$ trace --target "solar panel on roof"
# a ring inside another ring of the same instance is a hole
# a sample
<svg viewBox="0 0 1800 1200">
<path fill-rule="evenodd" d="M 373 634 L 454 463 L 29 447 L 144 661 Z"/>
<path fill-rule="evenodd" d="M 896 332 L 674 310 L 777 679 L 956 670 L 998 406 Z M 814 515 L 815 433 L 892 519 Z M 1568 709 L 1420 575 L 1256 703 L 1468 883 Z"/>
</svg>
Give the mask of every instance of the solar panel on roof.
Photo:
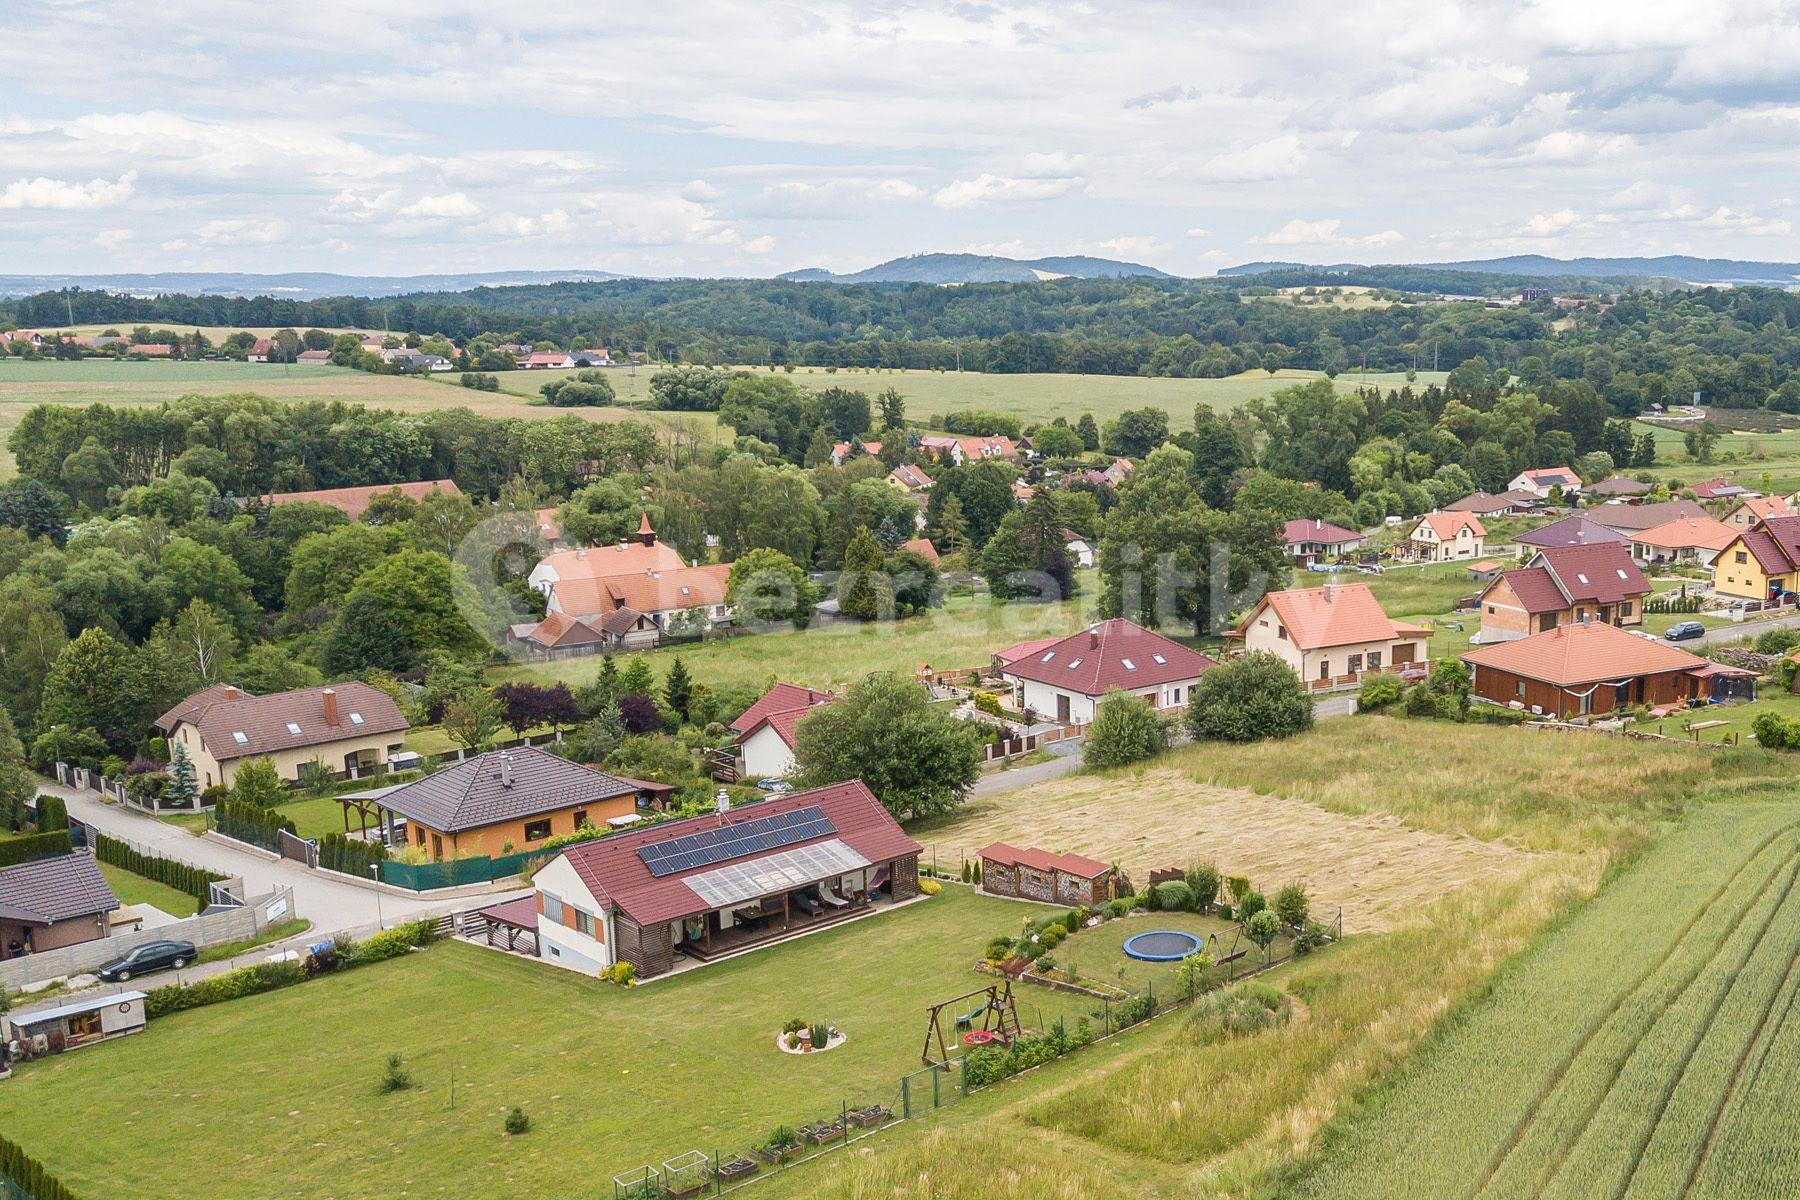
<svg viewBox="0 0 1800 1200">
<path fill-rule="evenodd" d="M 836 826 L 818 805 L 802 808 L 699 832 L 637 848 L 636 853 L 653 876 L 658 877 L 788 845 L 836 832 Z"/>
</svg>

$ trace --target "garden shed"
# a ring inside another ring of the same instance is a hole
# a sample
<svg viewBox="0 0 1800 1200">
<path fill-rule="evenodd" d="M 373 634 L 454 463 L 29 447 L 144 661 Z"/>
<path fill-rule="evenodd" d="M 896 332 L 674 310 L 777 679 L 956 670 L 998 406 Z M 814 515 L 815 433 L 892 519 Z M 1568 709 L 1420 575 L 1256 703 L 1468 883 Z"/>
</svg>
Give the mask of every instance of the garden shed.
<svg viewBox="0 0 1800 1200">
<path fill-rule="evenodd" d="M 1067 905 L 1095 906 L 1113 898 L 1116 871 L 1112 866 L 1078 854 L 1054 854 L 1035 848 L 1021 849 L 997 841 L 980 850 L 983 889 L 993 895 Z"/>
</svg>

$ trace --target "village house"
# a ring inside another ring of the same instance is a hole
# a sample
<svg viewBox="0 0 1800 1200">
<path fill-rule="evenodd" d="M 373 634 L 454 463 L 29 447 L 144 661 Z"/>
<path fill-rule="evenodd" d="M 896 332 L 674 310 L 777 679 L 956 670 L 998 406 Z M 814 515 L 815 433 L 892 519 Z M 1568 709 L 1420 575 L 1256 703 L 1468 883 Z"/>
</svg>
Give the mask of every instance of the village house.
<svg viewBox="0 0 1800 1200">
<path fill-rule="evenodd" d="M 1542 505 L 1540 499 L 1532 494 L 1523 492 L 1509 492 L 1497 494 L 1478 491 L 1441 507 L 1441 511 L 1452 513 L 1467 513 L 1480 517 L 1500 517 L 1518 515 L 1535 511 Z"/>
<path fill-rule="evenodd" d="M 1692 485 L 1690 490 L 1697 501 L 1708 501 L 1724 499 L 1743 500 L 1759 497 L 1761 493 L 1722 479 L 1711 479 Z"/>
<path fill-rule="evenodd" d="M 1746 498 L 1723 519 L 1725 524 L 1739 530 L 1753 527 L 1759 522 L 1772 517 L 1794 516 L 1797 512 L 1788 499 L 1780 496 Z"/>
<path fill-rule="evenodd" d="M 328 350 L 307 350 L 299 353 L 296 357 L 295 362 L 304 365 L 331 365 L 332 352 Z"/>
<path fill-rule="evenodd" d="M 568 353 L 561 351 L 533 351 L 525 356 L 518 366 L 525 370 L 548 369 L 572 369 L 575 365 L 573 357 Z"/>
<path fill-rule="evenodd" d="M 0 869 L 0 960 L 106 938 L 110 934 L 109 916 L 120 903 L 102 875 L 91 852 L 82 850 L 20 863 Z"/>
<path fill-rule="evenodd" d="M 897 466 L 887 475 L 886 480 L 891 486 L 904 493 L 914 493 L 926 491 L 932 486 L 933 480 L 916 465 L 903 463 Z"/>
<path fill-rule="evenodd" d="M 440 479 L 405 483 L 323 489 L 310 491 L 268 494 L 260 497 L 262 503 L 272 506 L 299 503 L 321 504 L 337 509 L 354 521 L 361 518 L 377 495 L 395 491 L 417 503 L 435 494 L 442 494 L 459 497 L 464 496 L 453 480 Z"/>
<path fill-rule="evenodd" d="M 935 567 L 941 560 L 941 556 L 935 546 L 929 538 L 923 537 L 915 537 L 904 542 L 898 547 L 898 551 L 904 551 L 917 554 Z"/>
<path fill-rule="evenodd" d="M 1750 600 L 1784 602 L 1800 590 L 1800 515 L 1768 518 L 1752 528 L 1743 530 L 1715 556 L 1712 566 L 1712 590 L 1720 595 Z"/>
<path fill-rule="evenodd" d="M 1201 674 L 1217 664 L 1213 659 L 1129 621 L 1115 618 L 1059 639 L 1027 657 L 1016 658 L 1001 669 L 1001 677 L 1014 689 L 1015 704 L 1020 710 L 1038 713 L 1065 725 L 1091 723 L 1100 700 L 1114 688 L 1143 698 L 1160 711 L 1185 707 Z"/>
<path fill-rule="evenodd" d="M 1354 685 L 1364 674 L 1425 666 L 1431 630 L 1389 618 L 1365 583 L 1332 584 L 1317 588 L 1278 590 L 1264 595 L 1226 636 L 1240 642 L 1246 651 L 1270 651 L 1287 663 L 1310 690 Z"/>
<path fill-rule="evenodd" d="M 991 459 L 1014 460 L 1018 452 L 1011 439 L 1004 435 L 972 437 L 930 435 L 920 438 L 920 453 L 932 455 L 958 466 L 971 462 Z"/>
<path fill-rule="evenodd" d="M 231 784 L 241 763 L 253 758 L 268 757 L 283 780 L 298 781 L 303 767 L 316 761 L 336 777 L 361 777 L 384 770 L 391 754 L 399 752 L 410 725 L 390 694 L 355 680 L 257 697 L 229 684 L 216 684 L 188 697 L 159 717 L 155 724 L 172 745 L 181 744 L 193 764 L 201 788 Z"/>
<path fill-rule="evenodd" d="M 1096 547 L 1088 540 L 1072 529 L 1064 528 L 1063 533 L 1065 541 L 1065 549 L 1075 566 L 1082 569 L 1090 568 L 1096 565 L 1097 559 Z"/>
<path fill-rule="evenodd" d="M 1739 531 L 1729 524 L 1709 518 L 1679 518 L 1629 536 L 1632 554 L 1640 564 L 1709 567 L 1720 552 L 1735 539 Z"/>
<path fill-rule="evenodd" d="M 1362 532 L 1346 529 L 1318 519 L 1287 520 L 1284 529 L 1284 547 L 1297 565 L 1304 566 L 1346 553 L 1365 545 L 1366 539 Z"/>
<path fill-rule="evenodd" d="M 1657 639 L 1644 638 L 1602 622 L 1588 621 L 1560 626 L 1525 637 L 1468 651 L 1461 660 L 1471 668 L 1471 694 L 1493 703 L 1538 714 L 1567 717 L 1605 714 L 1626 706 L 1680 706 L 1699 700 L 1753 695 L 1754 673 L 1699 658 Z"/>
<path fill-rule="evenodd" d="M 1599 501 L 1614 500 L 1629 501 L 1650 494 L 1654 489 L 1654 485 L 1626 477 L 1614 475 L 1587 486 L 1584 490 L 1586 495 Z"/>
<path fill-rule="evenodd" d="M 587 621 L 632 614 L 649 619 L 661 635 L 698 631 L 732 623 L 732 610 L 725 601 L 731 564 L 713 564 L 666 571 L 652 569 L 636 574 L 562 580 L 551 584 L 546 599 L 546 617 L 561 614 Z"/>
<path fill-rule="evenodd" d="M 1516 534 L 1513 539 L 1515 545 L 1531 549 L 1570 546 L 1611 544 L 1625 547 L 1630 542 L 1627 535 L 1603 525 L 1582 514 L 1574 514 Z"/>
<path fill-rule="evenodd" d="M 1515 639 L 1562 625 L 1590 621 L 1622 626 L 1639 626 L 1651 587 L 1626 546 L 1609 543 L 1579 546 L 1547 547 L 1535 551 L 1522 568 L 1504 572 L 1485 587 L 1476 600 L 1482 628 L 1473 640 L 1482 644 Z"/>
<path fill-rule="evenodd" d="M 715 775 L 719 775 L 722 768 L 729 771 L 729 782 L 749 778 L 784 778 L 794 770 L 795 731 L 800 719 L 819 707 L 839 699 L 834 694 L 779 682 L 729 724 L 728 728 L 737 738 L 735 752 L 726 749 L 714 760 Z"/>
<path fill-rule="evenodd" d="M 539 954 L 553 964 L 594 976 L 618 961 L 630 963 L 639 979 L 663 975 L 675 968 L 678 955 L 703 962 L 857 917 L 883 904 L 907 901 L 919 896 L 918 858 L 921 850 L 860 780 L 854 780 L 570 846 L 533 875 Z"/>
<path fill-rule="evenodd" d="M 255 339 L 246 353 L 246 362 L 264 363 L 268 362 L 275 346 L 271 338 L 260 337 Z"/>
<path fill-rule="evenodd" d="M 637 534 L 634 539 L 603 547 L 583 547 L 551 553 L 537 563 L 528 577 L 528 584 L 548 597 L 554 584 L 567 581 L 597 579 L 612 576 L 683 570 L 689 565 L 674 547 L 658 540 L 646 514 L 642 514 Z"/>
<path fill-rule="evenodd" d="M 1510 490 L 1525 492 L 1540 498 L 1548 498 L 1552 488 L 1559 488 L 1563 497 L 1572 498 L 1581 491 L 1582 485 L 1578 473 L 1568 468 L 1560 467 L 1525 470 L 1513 478 L 1508 485 Z"/>
<path fill-rule="evenodd" d="M 981 867 L 980 889 L 991 895 L 1069 906 L 1095 907 L 1112 899 L 1116 872 L 1110 865 L 1078 854 L 1054 854 L 1035 848 L 1017 848 L 1003 842 L 994 842 L 978 851 Z"/>
<path fill-rule="evenodd" d="M 1478 518 L 1468 513 L 1434 512 L 1421 516 L 1408 534 L 1403 552 L 1406 557 L 1431 562 L 1442 562 L 1477 559 L 1483 556 L 1486 530 Z"/>
<path fill-rule="evenodd" d="M 882 443 L 878 441 L 865 441 L 860 443 L 838 442 L 833 445 L 830 454 L 830 461 L 832 466 L 841 466 L 857 453 L 873 458 L 881 455 Z"/>
<path fill-rule="evenodd" d="M 483 753 L 409 783 L 343 799 L 347 829 L 352 806 L 366 815 L 371 809 L 386 844 L 419 846 L 434 862 L 474 855 L 497 857 L 528 850 L 551 837 L 574 833 L 584 825 L 600 829 L 637 820 L 640 800 L 650 799 L 637 781 L 624 780 L 536 748 L 526 747 Z"/>
<path fill-rule="evenodd" d="M 1625 535 L 1656 527 L 1669 521 L 1684 518 L 1706 518 L 1711 516 L 1706 509 L 1693 500 L 1683 498 L 1664 502 L 1631 504 L 1616 502 L 1604 503 L 1585 510 L 1583 515 L 1589 520 Z"/>
</svg>

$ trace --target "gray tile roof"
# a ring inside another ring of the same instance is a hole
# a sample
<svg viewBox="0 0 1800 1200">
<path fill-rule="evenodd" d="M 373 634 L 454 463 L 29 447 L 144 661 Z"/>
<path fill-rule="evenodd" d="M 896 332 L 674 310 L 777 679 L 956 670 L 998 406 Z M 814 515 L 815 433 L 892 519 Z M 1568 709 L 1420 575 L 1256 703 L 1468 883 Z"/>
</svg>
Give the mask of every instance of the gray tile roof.
<svg viewBox="0 0 1800 1200">
<path fill-rule="evenodd" d="M 449 833 L 517 820 L 586 803 L 631 794 L 639 789 L 623 780 L 531 747 L 486 753 L 398 788 L 380 799 L 381 806 L 431 829 Z M 510 762 L 512 783 L 508 786 L 502 780 L 503 760 Z"/>
<path fill-rule="evenodd" d="M 77 852 L 40 859 L 0 869 L 0 915 L 44 924 L 110 911 L 118 907 L 118 901 L 88 851 Z"/>
</svg>

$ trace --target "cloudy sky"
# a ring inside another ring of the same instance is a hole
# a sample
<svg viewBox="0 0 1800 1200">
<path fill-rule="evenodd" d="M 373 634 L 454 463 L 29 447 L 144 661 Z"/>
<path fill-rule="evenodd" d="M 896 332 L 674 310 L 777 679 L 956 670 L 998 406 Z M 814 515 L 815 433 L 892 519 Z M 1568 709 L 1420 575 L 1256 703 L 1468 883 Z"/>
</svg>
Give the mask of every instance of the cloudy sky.
<svg viewBox="0 0 1800 1200">
<path fill-rule="evenodd" d="M 310 0 L 272 6 L 233 0 L 9 0 L 0 50 L 0 271 L 327 270 L 373 273 L 584 267 L 654 274 L 768 274 L 814 264 L 847 271 L 916 250 L 1102 254 L 1196 275 L 1248 259 L 1427 261 L 1504 254 L 1694 254 L 1800 260 L 1800 2 L 1623 0 L 1045 4 L 680 0 L 651 3 Z"/>
</svg>

